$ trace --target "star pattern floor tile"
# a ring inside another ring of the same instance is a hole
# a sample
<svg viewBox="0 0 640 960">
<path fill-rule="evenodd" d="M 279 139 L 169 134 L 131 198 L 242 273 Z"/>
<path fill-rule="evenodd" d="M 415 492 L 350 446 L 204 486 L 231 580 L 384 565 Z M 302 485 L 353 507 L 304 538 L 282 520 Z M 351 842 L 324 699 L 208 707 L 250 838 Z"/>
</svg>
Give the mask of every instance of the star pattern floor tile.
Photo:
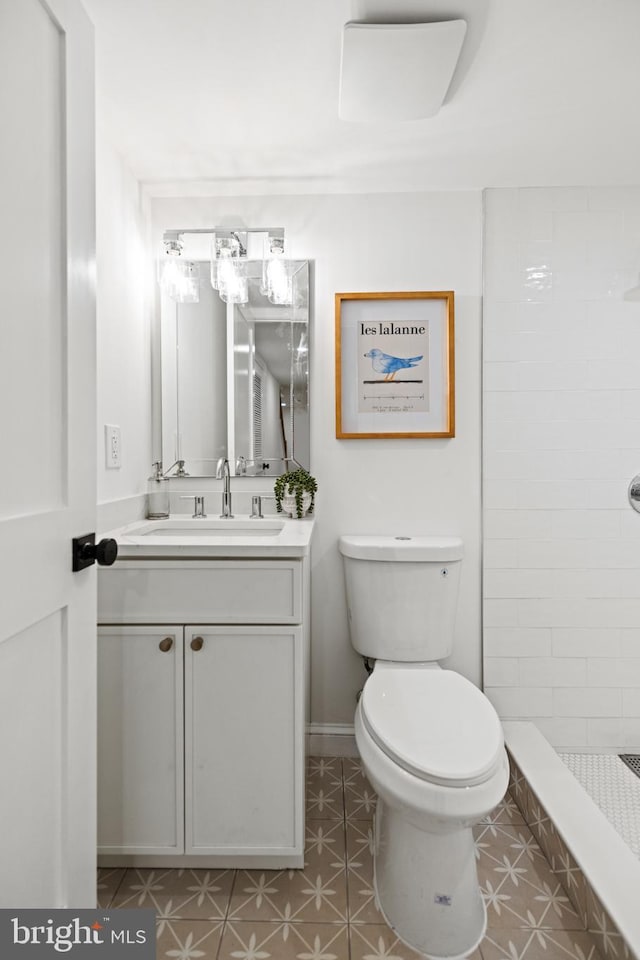
<svg viewBox="0 0 640 960">
<path fill-rule="evenodd" d="M 156 946 L 156 960 L 217 960 L 224 926 L 220 921 L 214 923 L 200 920 L 181 921 L 173 921 L 158 924 Z"/>
<path fill-rule="evenodd" d="M 122 908 L 153 908 L 163 918 L 181 920 L 192 919 L 215 920 L 225 919 L 234 878 L 233 870 L 160 869 L 131 869 L 126 871 L 123 879 L 111 905 Z"/>
<path fill-rule="evenodd" d="M 157 913 L 157 960 L 351 960 L 420 960 L 421 956 L 401 941 L 385 922 L 376 904 L 373 882 L 373 819 L 376 796 L 357 759 L 309 758 L 307 765 L 307 814 L 304 867 L 300 870 L 100 869 L 98 873 L 98 900 L 102 907 L 152 907 Z M 595 943 L 561 887 L 562 864 L 555 874 L 509 795 L 474 830 L 479 881 L 487 907 L 488 927 L 486 936 L 468 960 L 602 960 Z"/>
<path fill-rule="evenodd" d="M 420 957 L 415 951 L 400 941 L 388 926 L 377 924 L 350 926 L 351 960 L 415 960 Z M 482 955 L 478 949 L 469 955 L 468 960 L 482 960 Z"/>
<path fill-rule="evenodd" d="M 229 921 L 226 926 L 217 960 L 287 960 L 327 960 L 348 958 L 348 929 L 346 924 L 320 923 L 280 923 Z"/>
</svg>

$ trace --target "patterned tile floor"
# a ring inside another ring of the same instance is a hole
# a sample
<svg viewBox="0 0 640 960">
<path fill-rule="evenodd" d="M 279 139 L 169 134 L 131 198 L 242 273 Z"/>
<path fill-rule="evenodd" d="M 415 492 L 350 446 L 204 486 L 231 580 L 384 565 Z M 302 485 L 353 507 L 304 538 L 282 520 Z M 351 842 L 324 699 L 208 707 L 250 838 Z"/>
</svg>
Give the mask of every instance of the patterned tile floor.
<svg viewBox="0 0 640 960">
<path fill-rule="evenodd" d="M 418 960 L 420 955 L 398 941 L 376 908 L 372 886 L 372 822 L 376 798 L 356 759 L 310 759 L 308 764 L 306 857 L 304 870 L 266 871 L 262 870 L 100 869 L 97 889 L 101 907 L 153 907 L 157 914 L 157 960 L 350 960 Z M 513 802 L 508 798 L 476 828 L 478 871 L 488 910 L 488 933 L 470 960 L 598 960 L 601 958 Z"/>
</svg>

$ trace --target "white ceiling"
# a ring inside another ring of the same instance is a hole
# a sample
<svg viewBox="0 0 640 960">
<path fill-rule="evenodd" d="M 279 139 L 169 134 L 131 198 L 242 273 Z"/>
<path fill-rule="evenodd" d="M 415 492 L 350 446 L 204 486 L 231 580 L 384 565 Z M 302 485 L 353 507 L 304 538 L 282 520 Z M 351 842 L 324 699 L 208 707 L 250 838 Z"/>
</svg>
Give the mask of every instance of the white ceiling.
<svg viewBox="0 0 640 960">
<path fill-rule="evenodd" d="M 155 193 L 198 193 L 204 183 L 216 182 L 220 192 L 358 191 L 463 188 L 518 185 L 629 184 L 640 181 L 640 2 L 636 0 L 115 0 L 83 0 L 96 26 L 97 77 L 101 115 L 133 173 Z M 341 31 L 348 19 L 391 19 L 390 12 L 423 20 L 464 16 L 469 25 L 461 60 L 443 109 L 433 119 L 401 123 L 357 124 L 337 119 Z"/>
</svg>

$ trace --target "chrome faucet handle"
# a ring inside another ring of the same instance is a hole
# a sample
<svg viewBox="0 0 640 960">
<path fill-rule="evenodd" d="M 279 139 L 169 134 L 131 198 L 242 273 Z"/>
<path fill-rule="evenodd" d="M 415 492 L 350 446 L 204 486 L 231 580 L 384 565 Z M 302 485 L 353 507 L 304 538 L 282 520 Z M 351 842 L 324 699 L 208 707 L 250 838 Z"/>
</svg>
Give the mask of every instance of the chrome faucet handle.
<svg viewBox="0 0 640 960">
<path fill-rule="evenodd" d="M 262 504 L 264 500 L 275 500 L 275 496 L 265 495 L 252 495 L 250 519 L 260 519 L 264 518 L 262 511 Z"/>
<path fill-rule="evenodd" d="M 182 499 L 194 501 L 194 512 L 191 518 L 206 518 L 204 495 L 184 495 L 179 498 Z"/>
</svg>

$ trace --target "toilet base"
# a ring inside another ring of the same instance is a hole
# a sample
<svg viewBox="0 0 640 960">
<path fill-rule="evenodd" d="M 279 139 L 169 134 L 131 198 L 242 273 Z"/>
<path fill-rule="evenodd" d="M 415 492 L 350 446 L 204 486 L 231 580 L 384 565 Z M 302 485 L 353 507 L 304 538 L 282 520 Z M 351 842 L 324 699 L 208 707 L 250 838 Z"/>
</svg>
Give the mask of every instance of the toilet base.
<svg viewBox="0 0 640 960">
<path fill-rule="evenodd" d="M 461 960 L 473 952 L 483 938 L 486 930 L 486 909 L 478 884 L 472 827 L 462 827 L 452 832 L 430 833 L 415 827 L 378 797 L 374 827 L 374 886 L 378 905 L 387 923 L 404 943 L 432 960 Z"/>
</svg>

